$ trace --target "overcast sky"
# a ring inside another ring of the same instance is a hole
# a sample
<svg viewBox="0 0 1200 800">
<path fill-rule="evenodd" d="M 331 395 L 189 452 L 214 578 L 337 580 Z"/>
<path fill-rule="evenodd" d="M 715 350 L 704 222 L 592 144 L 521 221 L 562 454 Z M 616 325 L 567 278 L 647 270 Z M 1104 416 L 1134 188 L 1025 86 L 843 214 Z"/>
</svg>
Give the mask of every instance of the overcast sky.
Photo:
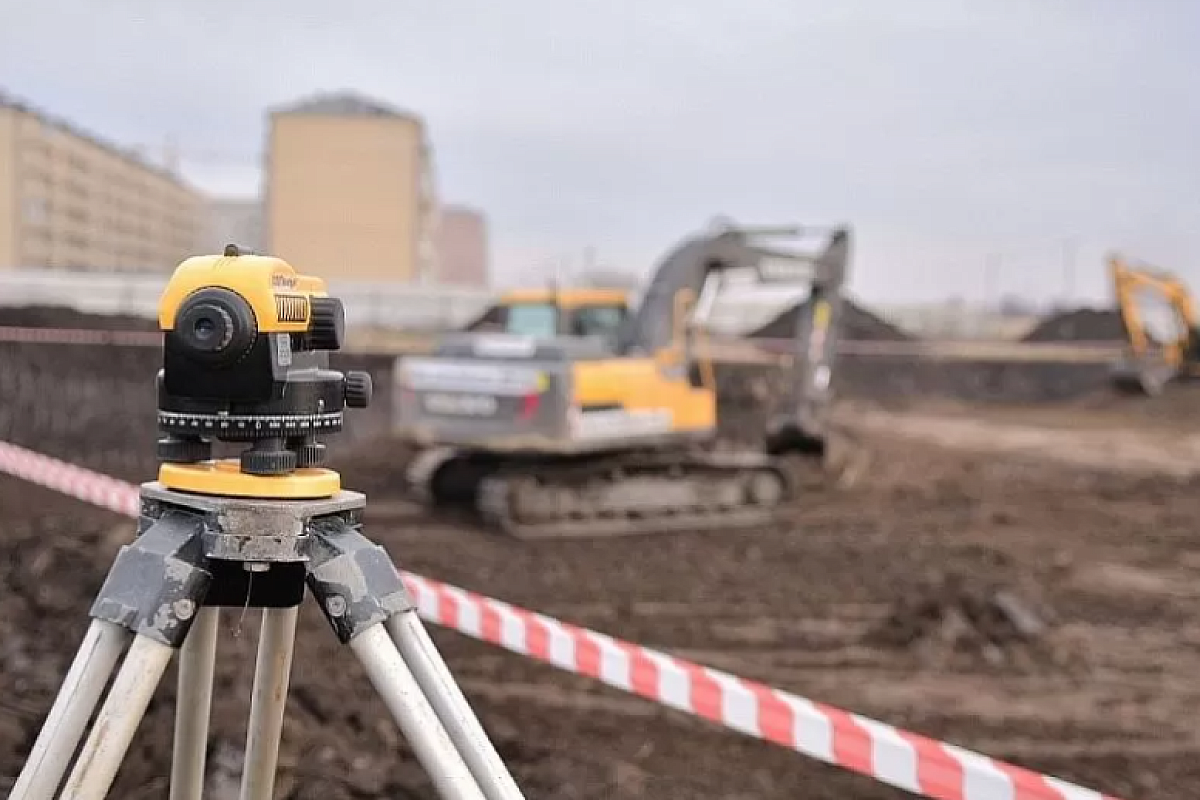
<svg viewBox="0 0 1200 800">
<path fill-rule="evenodd" d="M 589 245 L 603 261 L 644 270 L 675 242 L 720 213 L 752 223 L 849 221 L 858 233 L 852 288 L 865 299 L 905 301 L 956 294 L 977 301 L 987 289 L 1045 299 L 1066 294 L 1065 253 L 1074 261 L 1074 294 L 1100 300 L 1108 293 L 1102 258 L 1113 247 L 1175 269 L 1200 290 L 1200 3 L 1189 0 L 882 0 L 851 2 L 784 0 L 444 0 L 344 0 L 203 0 L 41 0 L 4 15 L 0 33 L 0 86 L 114 141 L 158 147 L 172 136 L 184 152 L 185 173 L 203 189 L 248 195 L 257 192 L 265 107 L 321 90 L 352 88 L 421 114 L 430 126 L 441 196 L 483 208 L 491 225 L 494 267 L 501 281 L 532 277 L 558 263 L 577 265 Z"/>
</svg>

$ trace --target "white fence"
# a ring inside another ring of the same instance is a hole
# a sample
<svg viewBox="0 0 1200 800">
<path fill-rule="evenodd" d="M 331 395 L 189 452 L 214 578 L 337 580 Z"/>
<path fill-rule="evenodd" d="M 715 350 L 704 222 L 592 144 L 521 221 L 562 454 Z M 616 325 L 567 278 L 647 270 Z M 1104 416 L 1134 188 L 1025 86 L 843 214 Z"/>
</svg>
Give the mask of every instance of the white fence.
<svg viewBox="0 0 1200 800">
<path fill-rule="evenodd" d="M 345 302 L 348 325 L 422 332 L 460 328 L 477 317 L 495 299 L 498 290 L 453 286 L 330 280 L 328 289 Z M 79 272 L 44 270 L 0 270 L 0 306 L 62 306 L 89 313 L 154 317 L 167 274 Z M 961 305 L 929 304 L 876 308 L 877 313 L 911 333 L 932 338 L 973 339 L 1016 339 L 1036 323 L 1036 316 L 1012 317 Z M 718 334 L 738 335 L 762 325 L 805 296 L 805 291 L 787 287 L 730 283 L 708 308 L 706 328 Z"/>
<path fill-rule="evenodd" d="M 0 271 L 0 306 L 59 306 L 95 314 L 119 314 L 150 318 L 156 317 L 160 295 L 169 276 L 164 274 L 109 273 L 29 270 Z M 406 285 L 344 281 L 329 281 L 330 292 L 344 299 L 349 325 L 367 325 L 414 330 L 432 330 L 462 326 L 483 311 L 495 295 L 493 291 L 458 287 Z"/>
<path fill-rule="evenodd" d="M 497 296 L 498 290 L 438 285 L 403 284 L 329 280 L 329 292 L 344 300 L 348 326 L 369 326 L 412 331 L 429 331 L 459 328 L 478 317 Z M 164 274 L 77 272 L 41 270 L 0 271 L 0 306 L 54 306 L 71 308 L 81 312 L 155 318 L 160 296 L 168 276 Z M 708 315 L 708 327 L 717 332 L 739 333 L 763 324 L 805 295 L 802 291 L 784 291 L 751 286 L 734 288 L 717 299 Z"/>
</svg>

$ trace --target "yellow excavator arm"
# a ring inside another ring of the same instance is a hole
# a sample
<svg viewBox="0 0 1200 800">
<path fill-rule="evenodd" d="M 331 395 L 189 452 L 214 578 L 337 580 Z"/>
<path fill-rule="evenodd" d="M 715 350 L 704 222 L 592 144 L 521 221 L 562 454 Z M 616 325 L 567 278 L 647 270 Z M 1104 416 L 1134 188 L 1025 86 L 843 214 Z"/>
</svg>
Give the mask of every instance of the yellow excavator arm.
<svg viewBox="0 0 1200 800">
<path fill-rule="evenodd" d="M 1127 339 L 1128 352 L 1115 377 L 1119 389 L 1131 389 L 1140 394 L 1158 394 L 1164 384 L 1193 372 L 1200 364 L 1197 354 L 1197 319 L 1195 306 L 1189 288 L 1172 273 L 1143 266 L 1133 267 L 1122 256 L 1114 254 L 1109 258 L 1109 268 L 1117 304 Z M 1174 331 L 1169 334 L 1149 331 L 1141 302 L 1147 295 L 1155 296 L 1169 304 L 1175 322 Z"/>
</svg>

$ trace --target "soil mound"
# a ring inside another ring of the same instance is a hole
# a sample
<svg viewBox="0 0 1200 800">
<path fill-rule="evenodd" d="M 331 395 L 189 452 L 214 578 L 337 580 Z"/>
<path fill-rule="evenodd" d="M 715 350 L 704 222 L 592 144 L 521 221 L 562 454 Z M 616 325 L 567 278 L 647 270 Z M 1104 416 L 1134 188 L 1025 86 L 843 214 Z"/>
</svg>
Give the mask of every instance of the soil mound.
<svg viewBox="0 0 1200 800">
<path fill-rule="evenodd" d="M 158 331 L 156 320 L 128 315 L 115 315 L 91 314 L 66 307 L 50 306 L 25 306 L 21 307 L 0 307 L 0 326 L 46 328 L 59 328 L 116 331 Z"/>
<path fill-rule="evenodd" d="M 1103 309 L 1082 308 L 1055 314 L 1046 318 L 1025 335 L 1021 341 L 1030 342 L 1090 341 L 1122 341 L 1125 337 L 1124 328 L 1119 312 L 1114 309 Z"/>
<path fill-rule="evenodd" d="M 1018 666 L 1055 660 L 1056 650 L 1051 644 L 1055 614 L 1039 599 L 1034 599 L 1028 589 L 1018 589 L 1004 582 L 984 580 L 954 573 L 938 575 L 911 593 L 897 600 L 885 618 L 865 635 L 864 644 L 883 648 L 913 652 L 922 659 L 940 665 L 960 660 L 980 661 L 993 665 Z"/>
<path fill-rule="evenodd" d="M 916 338 L 852 301 L 846 301 L 844 312 L 844 321 L 841 335 L 843 339 L 881 341 L 909 341 Z M 797 310 L 806 306 L 807 301 L 782 312 L 773 319 L 749 334 L 748 338 L 790 338 L 795 335 Z"/>
</svg>

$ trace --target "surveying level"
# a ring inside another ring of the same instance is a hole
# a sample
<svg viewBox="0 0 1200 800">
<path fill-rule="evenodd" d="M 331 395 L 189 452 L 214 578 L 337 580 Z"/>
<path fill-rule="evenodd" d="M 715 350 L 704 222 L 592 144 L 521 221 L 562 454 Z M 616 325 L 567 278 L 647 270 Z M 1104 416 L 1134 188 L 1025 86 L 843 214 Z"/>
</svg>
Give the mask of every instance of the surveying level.
<svg viewBox="0 0 1200 800">
<path fill-rule="evenodd" d="M 163 365 L 158 375 L 159 480 L 143 484 L 136 539 L 120 550 L 90 611 L 91 623 L 9 799 L 50 800 L 67 778 L 58 797 L 70 800 L 104 800 L 173 653 L 180 651 L 170 800 L 200 800 L 203 791 L 220 607 L 263 609 L 239 800 L 272 800 L 298 614 L 307 586 L 337 636 L 355 655 L 444 800 L 522 800 L 522 795 L 415 613 L 398 568 L 361 530 L 366 496 L 342 489 L 338 472 L 322 467 L 325 450 L 316 435 L 342 430 L 343 409 L 368 406 L 372 384 L 367 374 L 331 371 L 327 352 L 341 347 L 345 324 L 341 301 L 327 296 L 323 280 L 299 275 L 284 260 L 243 254 L 231 244 L 222 255 L 190 258 L 178 267 L 164 291 L 158 315 L 164 336 Z M 211 460 L 212 440 L 250 444 L 236 459 Z M 89 733 L 88 725 L 113 672 L 117 673 Z M 68 776 L 67 769 L 86 731 L 88 735 Z"/>
<path fill-rule="evenodd" d="M 326 446 L 317 441 L 318 434 L 342 430 L 344 407 L 366 408 L 373 392 L 369 373 L 342 373 L 329 369 L 329 352 L 343 347 L 346 320 L 341 300 L 327 296 L 322 279 L 297 274 L 289 264 L 277 258 L 243 255 L 231 244 L 222 256 L 200 256 L 183 261 L 167 284 L 160 306 L 159 323 L 164 335 L 162 368 L 158 376 L 158 427 L 166 436 L 159 441 L 160 480 L 170 487 L 197 492 L 246 496 L 305 497 L 329 495 L 340 487 L 330 472 L 318 469 L 324 462 Z M 212 440 L 250 444 L 235 464 L 228 461 L 211 464 Z M 289 480 L 264 482 L 255 477 L 285 477 Z"/>
</svg>

